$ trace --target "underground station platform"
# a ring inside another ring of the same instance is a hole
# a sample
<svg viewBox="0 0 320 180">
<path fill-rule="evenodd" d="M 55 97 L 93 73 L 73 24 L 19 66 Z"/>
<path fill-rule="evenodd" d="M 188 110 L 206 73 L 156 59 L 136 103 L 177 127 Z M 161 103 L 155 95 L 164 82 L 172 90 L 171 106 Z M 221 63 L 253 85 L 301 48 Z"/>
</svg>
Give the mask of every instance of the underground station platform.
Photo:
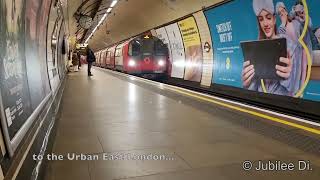
<svg viewBox="0 0 320 180">
<path fill-rule="evenodd" d="M 302 180 L 320 180 L 320 0 L 24 0 L 0 0 L 0 180 Z"/>
<path fill-rule="evenodd" d="M 184 89 L 136 77 L 99 68 L 94 68 L 92 77 L 87 77 L 85 70 L 69 74 L 62 98 L 60 117 L 57 123 L 57 131 L 52 152 L 52 158 L 64 157 L 60 160 L 49 161 L 46 180 L 74 179 L 93 180 L 119 179 L 138 180 L 180 180 L 209 179 L 318 179 L 320 174 L 319 141 L 318 136 L 292 126 L 270 120 L 268 117 L 276 117 L 267 113 L 237 105 Z M 283 117 L 277 117 L 288 123 L 292 122 Z M 235 111 L 232 107 L 240 108 Z M 268 118 L 260 117 L 262 114 Z"/>
</svg>

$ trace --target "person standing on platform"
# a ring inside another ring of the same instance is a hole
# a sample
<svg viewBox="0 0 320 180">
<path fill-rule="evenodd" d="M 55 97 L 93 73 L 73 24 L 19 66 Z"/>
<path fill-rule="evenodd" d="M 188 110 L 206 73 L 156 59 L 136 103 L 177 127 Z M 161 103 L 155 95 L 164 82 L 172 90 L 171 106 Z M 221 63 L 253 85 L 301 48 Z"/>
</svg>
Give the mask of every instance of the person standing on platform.
<svg viewBox="0 0 320 180">
<path fill-rule="evenodd" d="M 78 61 L 79 59 L 78 66 L 78 70 L 80 70 L 81 64 L 81 55 L 79 51 L 77 53 Z"/>
<path fill-rule="evenodd" d="M 72 58 L 72 64 L 73 70 L 75 73 L 77 66 L 79 66 L 79 61 L 77 53 L 73 53 Z"/>
<path fill-rule="evenodd" d="M 96 57 L 95 57 L 94 53 L 88 45 L 87 47 L 87 55 L 88 69 L 88 76 L 93 76 L 91 72 L 91 68 L 93 63 L 94 62 L 96 61 Z"/>
</svg>

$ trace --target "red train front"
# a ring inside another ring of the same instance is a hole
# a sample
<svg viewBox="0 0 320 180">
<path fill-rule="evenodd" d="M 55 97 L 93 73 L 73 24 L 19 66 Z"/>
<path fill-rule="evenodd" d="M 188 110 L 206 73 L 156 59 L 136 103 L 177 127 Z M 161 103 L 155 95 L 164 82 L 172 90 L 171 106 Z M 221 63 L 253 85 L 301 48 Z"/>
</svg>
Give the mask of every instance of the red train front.
<svg viewBox="0 0 320 180">
<path fill-rule="evenodd" d="M 170 75 L 171 64 L 169 60 L 169 54 L 167 45 L 163 43 L 160 39 L 151 35 L 143 35 L 126 41 L 122 43 L 113 46 L 100 51 L 96 55 L 98 56 L 96 65 L 101 67 L 141 76 L 149 78 L 168 77 L 166 76 Z"/>
<path fill-rule="evenodd" d="M 118 46 L 122 46 L 123 64 L 122 70 L 127 73 L 139 75 L 150 78 L 163 77 L 167 76 L 169 72 L 168 70 L 171 65 L 169 61 L 168 48 L 161 40 L 156 37 L 149 35 L 145 35 L 143 36 L 137 37 L 124 43 Z M 117 54 L 116 52 L 116 69 L 117 67 Z"/>
</svg>

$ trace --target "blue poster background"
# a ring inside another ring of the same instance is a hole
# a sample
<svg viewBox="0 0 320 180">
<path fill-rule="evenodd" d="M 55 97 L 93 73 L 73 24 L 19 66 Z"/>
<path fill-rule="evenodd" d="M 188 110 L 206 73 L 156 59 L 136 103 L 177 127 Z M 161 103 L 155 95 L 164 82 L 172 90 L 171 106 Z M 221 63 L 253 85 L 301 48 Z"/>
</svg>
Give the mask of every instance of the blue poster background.
<svg viewBox="0 0 320 180">
<path fill-rule="evenodd" d="M 243 41 L 253 40 L 257 39 L 258 35 L 258 31 L 256 23 L 256 18 L 254 15 L 252 8 L 252 0 L 236 0 L 231 2 L 207 11 L 205 13 L 209 26 L 211 32 L 213 45 L 215 50 L 214 57 L 213 82 L 214 83 L 233 86 L 238 87 L 242 87 L 241 75 L 243 63 L 243 58 L 242 51 L 240 47 L 240 42 Z M 218 31 L 215 26 L 226 22 L 231 22 L 232 28 L 232 41 L 228 42 L 221 42 Z"/>
<path fill-rule="evenodd" d="M 307 86 L 307 87 L 304 92 L 303 98 L 306 99 L 316 101 L 320 101 L 320 81 L 310 80 Z M 319 9 L 320 5 L 320 1 L 318 0 L 309 0 L 307 1 L 309 10 L 309 16 L 311 17 L 312 25 L 313 23 L 313 28 L 319 28 L 320 26 L 320 11 Z"/>
<path fill-rule="evenodd" d="M 241 77 L 243 64 L 244 60 L 240 44 L 241 41 L 250 41 L 258 39 L 258 22 L 252 6 L 252 0 L 235 0 L 230 2 L 206 11 L 205 14 L 211 33 L 214 50 L 214 57 L 213 76 L 212 83 L 225 85 L 242 88 L 242 81 Z M 309 82 L 308 86 L 304 92 L 304 98 L 309 100 L 320 101 L 320 82 L 314 80 Z M 308 0 L 309 14 L 312 20 L 313 28 L 320 27 L 320 13 L 319 9 L 320 5 L 320 1 L 314 0 Z M 297 1 L 295 0 L 274 0 L 274 5 L 275 7 L 277 2 L 284 2 L 288 10 L 291 11 L 292 7 Z M 277 26 L 280 26 L 280 19 L 277 17 Z M 226 40 L 220 37 L 221 36 L 228 35 Z M 219 30 L 221 24 L 223 28 Z M 225 26 L 225 24 L 232 25 L 230 26 Z"/>
</svg>

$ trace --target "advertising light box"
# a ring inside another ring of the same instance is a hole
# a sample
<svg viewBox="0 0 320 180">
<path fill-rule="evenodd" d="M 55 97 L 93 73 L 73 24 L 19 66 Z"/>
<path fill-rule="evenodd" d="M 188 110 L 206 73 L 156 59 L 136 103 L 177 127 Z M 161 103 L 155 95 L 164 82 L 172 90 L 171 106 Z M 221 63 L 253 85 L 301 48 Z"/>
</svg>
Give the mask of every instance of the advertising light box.
<svg viewBox="0 0 320 180">
<path fill-rule="evenodd" d="M 318 60 L 319 60 L 319 36 L 317 40 L 316 32 L 320 25 L 320 12 L 318 8 L 320 5 L 319 1 L 308 0 L 307 3 L 310 17 L 308 23 L 306 23 L 307 19 L 305 5 L 299 1 L 289 0 L 280 1 L 266 0 L 235 0 L 230 2 L 206 11 L 205 13 L 211 33 L 214 51 L 214 55 L 213 84 L 219 84 L 241 88 L 254 91 L 293 97 L 302 97 L 311 100 L 320 100 L 320 91 L 319 76 L 320 72 Z M 303 47 L 299 40 L 300 36 L 308 48 Z"/>
</svg>

